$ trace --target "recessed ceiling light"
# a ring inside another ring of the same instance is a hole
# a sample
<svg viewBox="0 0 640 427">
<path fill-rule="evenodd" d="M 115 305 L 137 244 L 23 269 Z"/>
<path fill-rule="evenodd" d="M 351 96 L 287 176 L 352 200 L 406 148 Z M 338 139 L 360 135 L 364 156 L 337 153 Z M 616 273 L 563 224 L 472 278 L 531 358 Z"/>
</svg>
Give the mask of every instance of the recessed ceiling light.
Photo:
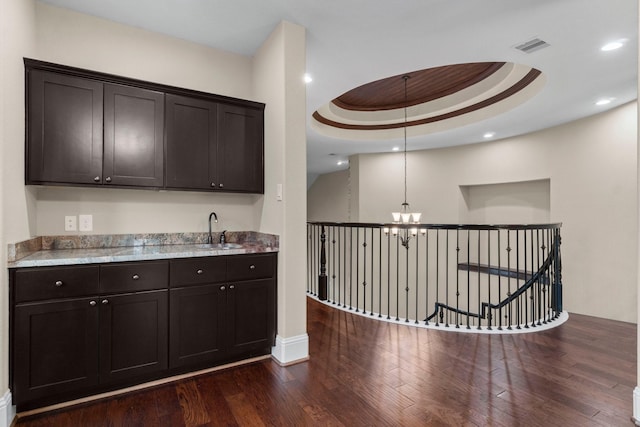
<svg viewBox="0 0 640 427">
<path fill-rule="evenodd" d="M 348 161 L 346 161 L 340 160 L 342 161 L 338 161 L 337 164 L 338 166 L 342 166 L 343 165 L 348 164 Z"/>
<path fill-rule="evenodd" d="M 305 73 L 303 79 L 306 84 L 312 83 L 313 79 L 308 73 Z"/>
<path fill-rule="evenodd" d="M 395 145 L 392 149 L 392 151 L 399 151 L 400 149 L 400 147 L 396 146 Z"/>
<path fill-rule="evenodd" d="M 495 136 L 495 132 L 487 132 L 482 136 L 486 139 L 487 139 L 491 138 Z"/>
<path fill-rule="evenodd" d="M 603 106 L 608 104 L 612 102 L 613 98 L 603 98 L 599 100 L 594 103 L 598 106 Z"/>
<path fill-rule="evenodd" d="M 626 39 L 622 39 L 611 42 L 610 42 L 602 46 L 601 49 L 603 51 L 610 51 L 618 49 L 622 47 L 626 41 Z"/>
</svg>

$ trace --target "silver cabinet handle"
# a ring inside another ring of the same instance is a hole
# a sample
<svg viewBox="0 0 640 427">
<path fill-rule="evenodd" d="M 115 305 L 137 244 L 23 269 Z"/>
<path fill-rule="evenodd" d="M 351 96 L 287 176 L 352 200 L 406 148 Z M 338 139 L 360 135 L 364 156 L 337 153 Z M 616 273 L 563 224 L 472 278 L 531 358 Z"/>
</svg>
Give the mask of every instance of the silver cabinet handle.
<svg viewBox="0 0 640 427">
<path fill-rule="evenodd" d="M 215 189 L 215 185 L 216 186 L 214 182 L 211 182 L 211 187 L 214 187 Z"/>
<path fill-rule="evenodd" d="M 231 289 L 235 289 L 235 285 L 230 285 L 229 288 Z"/>
<path fill-rule="evenodd" d="M 220 289 L 222 291 L 224 291 L 226 289 L 225 286 L 221 286 Z"/>
<path fill-rule="evenodd" d="M 106 305 L 110 302 L 106 299 L 105 299 L 100 302 L 104 305 Z"/>
<path fill-rule="evenodd" d="M 219 185 L 220 188 L 223 188 L 224 186 L 221 182 Z"/>
<path fill-rule="evenodd" d="M 91 306 L 95 306 L 96 305 L 96 301 L 92 301 L 94 300 L 90 301 L 89 305 Z"/>
<path fill-rule="evenodd" d="M 55 282 L 55 286 L 57 287 L 61 287 L 63 284 L 63 282 L 59 280 Z"/>
<path fill-rule="evenodd" d="M 134 274 L 132 277 L 133 280 L 139 280 L 140 278 L 141 277 L 137 274 Z"/>
<path fill-rule="evenodd" d="M 252 266 L 251 264 L 249 268 L 252 270 L 254 270 L 256 268 L 255 265 L 252 264 Z"/>
<path fill-rule="evenodd" d="M 199 269 L 195 272 L 199 275 L 200 275 L 204 273 L 205 272 L 201 269 Z"/>
<path fill-rule="evenodd" d="M 95 176 L 93 180 L 95 181 L 93 182 L 99 182 L 100 180 L 100 176 Z"/>
<path fill-rule="evenodd" d="M 112 181 L 111 177 L 106 177 L 105 180 L 108 184 L 109 183 Z"/>
</svg>

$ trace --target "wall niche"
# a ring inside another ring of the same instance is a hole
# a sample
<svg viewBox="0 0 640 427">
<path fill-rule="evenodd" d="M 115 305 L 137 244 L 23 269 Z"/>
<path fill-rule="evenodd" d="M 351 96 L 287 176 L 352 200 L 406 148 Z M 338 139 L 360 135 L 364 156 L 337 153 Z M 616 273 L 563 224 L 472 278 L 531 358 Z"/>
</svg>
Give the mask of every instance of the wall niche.
<svg viewBox="0 0 640 427">
<path fill-rule="evenodd" d="M 459 210 L 460 223 L 499 224 L 515 224 L 546 223 L 550 222 L 550 179 L 542 179 L 538 180 L 472 185 L 460 185 L 461 200 Z"/>
</svg>

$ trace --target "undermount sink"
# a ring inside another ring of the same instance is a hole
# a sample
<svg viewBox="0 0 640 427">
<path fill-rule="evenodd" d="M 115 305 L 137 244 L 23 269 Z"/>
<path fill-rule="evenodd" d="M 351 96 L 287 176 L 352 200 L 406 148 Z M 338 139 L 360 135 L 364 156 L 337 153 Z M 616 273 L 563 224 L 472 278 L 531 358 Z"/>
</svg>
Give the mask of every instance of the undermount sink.
<svg viewBox="0 0 640 427">
<path fill-rule="evenodd" d="M 203 244 L 197 245 L 198 248 L 207 249 L 220 249 L 224 250 L 233 249 L 237 249 L 242 248 L 242 245 L 237 243 L 226 243 L 222 244 L 218 243 L 213 243 L 211 244 Z"/>
</svg>

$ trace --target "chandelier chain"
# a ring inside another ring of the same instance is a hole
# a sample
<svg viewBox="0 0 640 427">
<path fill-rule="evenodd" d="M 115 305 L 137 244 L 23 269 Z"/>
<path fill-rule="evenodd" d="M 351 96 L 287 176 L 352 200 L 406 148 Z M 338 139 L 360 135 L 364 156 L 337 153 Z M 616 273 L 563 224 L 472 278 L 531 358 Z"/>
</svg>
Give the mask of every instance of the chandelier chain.
<svg viewBox="0 0 640 427">
<path fill-rule="evenodd" d="M 403 126 L 404 134 L 404 204 L 402 205 L 407 206 L 407 104 L 408 100 L 407 91 L 407 82 L 410 77 L 409 75 L 403 76 L 404 82 L 404 128 Z"/>
</svg>

